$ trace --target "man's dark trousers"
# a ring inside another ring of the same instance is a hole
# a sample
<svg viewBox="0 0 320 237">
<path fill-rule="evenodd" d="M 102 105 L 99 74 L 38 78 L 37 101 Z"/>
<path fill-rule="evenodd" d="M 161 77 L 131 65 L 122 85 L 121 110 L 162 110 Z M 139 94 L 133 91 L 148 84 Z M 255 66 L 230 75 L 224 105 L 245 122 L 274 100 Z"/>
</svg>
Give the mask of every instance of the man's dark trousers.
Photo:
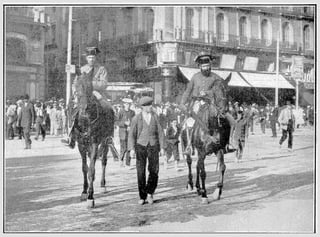
<svg viewBox="0 0 320 237">
<path fill-rule="evenodd" d="M 138 186 L 140 199 L 146 200 L 147 194 L 152 194 L 154 193 L 158 183 L 159 163 L 159 150 L 158 146 L 151 146 L 148 144 L 147 146 L 143 146 L 137 143 L 135 148 L 136 154 L 136 165 L 138 181 Z M 146 164 L 148 158 L 148 168 L 149 174 L 148 179 L 146 184 Z"/>
<path fill-rule="evenodd" d="M 25 127 L 23 127 L 23 131 L 25 140 L 26 148 L 31 147 L 30 131 L 31 130 L 29 126 Z"/>
<path fill-rule="evenodd" d="M 292 148 L 292 140 L 293 142 L 292 130 L 290 129 L 284 130 L 286 129 L 282 129 L 282 136 L 279 142 L 280 146 L 286 139 L 288 135 L 288 148 Z"/>
</svg>

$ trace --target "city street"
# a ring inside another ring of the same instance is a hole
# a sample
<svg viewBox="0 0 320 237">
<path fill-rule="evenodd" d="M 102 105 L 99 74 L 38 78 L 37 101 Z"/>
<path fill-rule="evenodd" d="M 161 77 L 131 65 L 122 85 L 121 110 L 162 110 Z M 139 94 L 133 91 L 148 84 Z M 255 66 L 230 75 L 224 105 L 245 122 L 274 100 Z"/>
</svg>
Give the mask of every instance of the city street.
<svg viewBox="0 0 320 237">
<path fill-rule="evenodd" d="M 215 155 L 206 158 L 207 186 L 210 204 L 202 204 L 195 191 L 189 192 L 185 189 L 187 181 L 187 168 L 181 160 L 178 171 L 175 170 L 173 161 L 169 164 L 168 169 L 164 169 L 162 156 L 160 160 L 159 184 L 154 197 L 154 204 L 138 205 L 138 194 L 136 170 L 120 167 L 119 161 L 114 161 L 110 151 L 106 173 L 107 191 L 100 190 L 101 164 L 99 159 L 96 164 L 95 199 L 96 207 L 88 210 L 86 202 L 80 202 L 83 182 L 80 156 L 77 149 L 71 150 L 60 143 L 61 137 L 48 136 L 45 141 L 35 141 L 32 135 L 32 150 L 24 150 L 24 140 L 7 140 L 5 143 L 4 232 L 27 232 L 31 231 L 42 232 L 85 232 L 89 231 L 124 232 L 235 232 L 313 233 L 314 229 L 314 183 L 315 179 L 314 134 L 313 128 L 300 128 L 295 131 L 293 141 L 294 150 L 290 152 L 286 150 L 287 140 L 281 150 L 278 144 L 280 138 L 278 130 L 278 138 L 272 138 L 270 129 L 263 135 L 256 126 L 256 134 L 250 135 L 242 162 L 235 163 L 235 153 L 225 155 L 227 169 L 225 175 L 225 181 L 221 200 L 213 202 L 212 195 L 217 178 Z M 193 168 L 195 177 L 196 156 L 194 157 Z M 116 146 L 119 150 L 119 142 L 116 138 Z M 133 159 L 132 166 L 136 165 Z"/>
</svg>

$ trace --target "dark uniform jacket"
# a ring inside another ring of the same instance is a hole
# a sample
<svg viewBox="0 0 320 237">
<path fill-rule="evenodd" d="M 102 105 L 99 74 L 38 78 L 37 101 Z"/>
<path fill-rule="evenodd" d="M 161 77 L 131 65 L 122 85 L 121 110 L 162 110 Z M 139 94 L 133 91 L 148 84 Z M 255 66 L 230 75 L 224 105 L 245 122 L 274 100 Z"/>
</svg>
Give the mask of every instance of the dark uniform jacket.
<svg viewBox="0 0 320 237">
<path fill-rule="evenodd" d="M 135 113 L 134 111 L 129 109 L 128 111 L 127 111 L 123 109 L 121 110 L 120 111 L 118 117 L 119 132 L 119 136 L 120 140 L 126 140 L 128 136 L 128 125 L 125 124 L 126 121 L 130 120 L 131 123 L 133 116 L 134 118 Z"/>
<path fill-rule="evenodd" d="M 28 104 L 27 105 L 23 105 L 21 112 L 21 127 L 31 127 L 31 124 L 35 122 L 35 114 L 34 107 L 32 103 L 28 102 Z"/>
<path fill-rule="evenodd" d="M 88 74 L 93 70 L 92 86 L 92 90 L 100 91 L 104 91 L 107 86 L 107 73 L 106 69 L 102 66 L 98 64 L 94 65 L 94 67 L 92 67 L 87 64 L 80 68 L 81 72 L 82 73 L 86 73 Z M 74 92 L 75 89 L 75 85 L 78 78 L 76 77 L 72 86 Z"/>
<path fill-rule="evenodd" d="M 216 106 L 217 106 L 219 110 L 226 110 L 227 102 L 225 91 L 221 88 L 224 87 L 223 83 L 224 83 L 223 79 L 217 75 L 211 72 L 210 76 L 208 77 L 204 76 L 200 71 L 193 76 L 188 84 L 186 89 L 183 95 L 182 94 L 181 104 L 185 104 L 193 98 L 191 97 L 199 97 L 201 91 L 205 91 L 207 97 L 214 98 L 214 102 Z"/>
<path fill-rule="evenodd" d="M 154 141 L 149 141 L 152 143 L 151 145 L 155 144 L 159 149 L 165 149 L 166 147 L 165 138 L 164 134 L 163 129 L 160 124 L 158 116 L 153 112 L 151 114 L 151 120 L 149 125 L 148 126 L 149 132 L 152 136 L 149 137 Z M 143 128 L 144 121 L 143 120 L 142 112 L 138 114 L 132 119 L 132 121 L 129 133 L 128 142 L 128 150 L 133 150 L 135 147 L 139 138 L 140 138 L 141 132 Z"/>
</svg>

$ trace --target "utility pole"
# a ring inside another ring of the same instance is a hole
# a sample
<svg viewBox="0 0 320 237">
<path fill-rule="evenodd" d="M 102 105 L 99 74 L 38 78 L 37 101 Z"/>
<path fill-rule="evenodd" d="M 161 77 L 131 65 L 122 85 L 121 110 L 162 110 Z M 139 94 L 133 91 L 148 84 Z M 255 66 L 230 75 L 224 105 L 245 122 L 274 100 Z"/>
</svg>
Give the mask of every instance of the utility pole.
<svg viewBox="0 0 320 237">
<path fill-rule="evenodd" d="M 69 7 L 69 13 L 68 32 L 68 36 L 67 55 L 67 65 L 66 69 L 67 75 L 66 96 L 66 103 L 68 104 L 70 99 L 71 91 L 71 59 L 72 41 L 72 7 Z"/>
<path fill-rule="evenodd" d="M 281 16 L 280 14 L 279 23 L 279 28 L 277 36 L 277 40 L 276 53 L 276 80 L 275 97 L 275 104 L 276 108 L 278 106 L 279 98 L 279 54 L 280 48 L 279 50 L 280 39 L 281 23 Z"/>
</svg>

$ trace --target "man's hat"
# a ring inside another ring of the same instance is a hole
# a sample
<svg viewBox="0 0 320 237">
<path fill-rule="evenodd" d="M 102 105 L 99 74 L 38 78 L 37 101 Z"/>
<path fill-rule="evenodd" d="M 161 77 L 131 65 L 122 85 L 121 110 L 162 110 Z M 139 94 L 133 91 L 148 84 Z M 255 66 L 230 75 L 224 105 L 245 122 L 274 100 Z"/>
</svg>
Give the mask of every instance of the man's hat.
<svg viewBox="0 0 320 237">
<path fill-rule="evenodd" d="M 133 102 L 132 99 L 128 98 L 124 98 L 123 97 L 122 102 L 127 103 L 132 103 Z"/>
<path fill-rule="evenodd" d="M 207 64 L 211 62 L 212 59 L 213 61 L 213 56 L 210 54 L 203 51 L 193 60 L 197 63 L 202 64 Z"/>
<path fill-rule="evenodd" d="M 86 56 L 90 56 L 91 55 L 92 56 L 96 56 L 99 52 L 100 54 L 100 50 L 96 47 L 87 47 L 86 50 Z"/>
<path fill-rule="evenodd" d="M 153 98 L 146 96 L 142 97 L 141 98 L 139 101 L 139 105 L 141 106 L 145 106 L 152 105 L 153 101 Z"/>
<path fill-rule="evenodd" d="M 29 100 L 29 95 L 27 94 L 25 95 L 24 95 L 23 99 L 25 100 Z"/>
</svg>

